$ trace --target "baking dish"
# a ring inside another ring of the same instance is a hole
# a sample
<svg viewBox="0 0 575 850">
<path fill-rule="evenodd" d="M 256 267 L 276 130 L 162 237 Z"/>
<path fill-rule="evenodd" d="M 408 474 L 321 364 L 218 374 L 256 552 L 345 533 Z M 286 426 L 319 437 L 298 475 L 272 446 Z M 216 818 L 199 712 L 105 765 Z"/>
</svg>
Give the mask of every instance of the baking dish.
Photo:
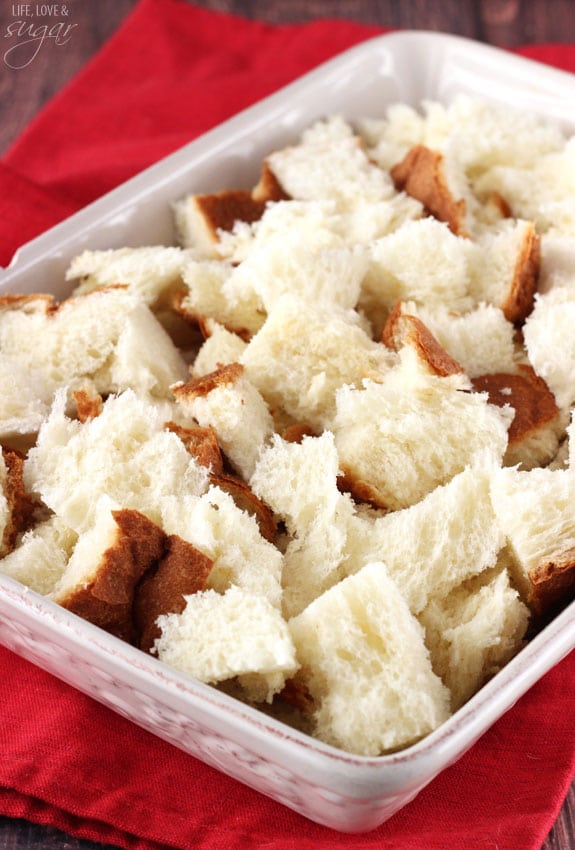
<svg viewBox="0 0 575 850">
<path fill-rule="evenodd" d="M 399 753 L 375 758 L 354 756 L 318 742 L 212 688 L 184 676 L 79 618 L 7 577 L 0 575 L 0 642 L 162 738 L 315 821 L 341 831 L 356 832 L 375 828 L 408 802 L 442 770 L 461 756 L 527 689 L 575 646 L 575 602 L 568 607 L 529 643 L 527 647 L 445 724 L 419 743 Z M 456 36 L 406 31 L 374 38 L 344 53 L 178 151 L 20 249 L 0 278 L 1 292 L 52 292 L 60 298 L 68 293 L 63 275 L 72 257 L 86 249 L 174 243 L 171 203 L 186 193 L 254 185 L 262 157 L 272 149 L 296 139 L 305 127 L 322 115 L 340 113 L 350 119 L 381 116 L 391 102 L 419 103 L 423 98 L 448 101 L 460 91 L 527 109 L 558 121 L 571 132 L 566 105 L 573 102 L 575 79 L 569 75 Z"/>
</svg>

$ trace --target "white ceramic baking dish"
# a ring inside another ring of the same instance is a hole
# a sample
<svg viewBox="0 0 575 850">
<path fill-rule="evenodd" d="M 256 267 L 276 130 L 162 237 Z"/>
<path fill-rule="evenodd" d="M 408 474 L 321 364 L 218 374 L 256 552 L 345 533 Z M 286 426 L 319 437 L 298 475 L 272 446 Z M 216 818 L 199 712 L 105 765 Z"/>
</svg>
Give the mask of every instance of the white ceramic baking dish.
<svg viewBox="0 0 575 850">
<path fill-rule="evenodd" d="M 515 659 L 436 732 L 401 753 L 375 758 L 350 755 L 314 740 L 208 686 L 195 682 L 64 610 L 5 576 L 0 575 L 0 642 L 166 740 L 311 819 L 341 831 L 364 831 L 375 827 L 408 802 L 444 768 L 459 758 L 528 688 L 575 646 L 575 602 L 547 626 Z M 0 277 L 0 292 L 53 291 L 58 297 L 67 293 L 63 275 L 71 258 L 84 248 L 105 248 L 174 242 L 170 203 L 187 192 L 254 185 L 262 157 L 271 149 L 296 137 L 305 126 L 323 115 L 341 113 L 350 118 L 380 116 L 393 100 L 416 104 L 423 98 L 447 101 L 460 91 L 521 107 L 562 122 L 565 129 L 575 131 L 575 77 L 495 49 L 453 36 L 413 31 L 374 38 L 350 50 L 200 138 L 23 247 Z"/>
</svg>

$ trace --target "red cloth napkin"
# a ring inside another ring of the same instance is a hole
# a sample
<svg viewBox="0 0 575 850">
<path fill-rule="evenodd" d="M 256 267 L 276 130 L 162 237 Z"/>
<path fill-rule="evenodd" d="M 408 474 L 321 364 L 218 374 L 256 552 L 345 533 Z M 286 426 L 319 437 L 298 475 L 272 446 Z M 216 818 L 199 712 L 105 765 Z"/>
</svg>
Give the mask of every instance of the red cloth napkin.
<svg viewBox="0 0 575 850">
<path fill-rule="evenodd" d="M 161 741 L 12 653 L 0 647 L 0 813 L 55 826 L 75 835 L 138 850 L 162 847 L 201 850 L 316 850 L 320 848 L 410 850 L 465 850 L 472 847 L 506 850 L 538 850 L 557 816 L 575 771 L 574 689 L 575 653 L 549 672 L 459 762 L 442 773 L 413 802 L 372 833 L 357 836 L 343 835 L 312 823 Z M 205 11 L 175 0 L 142 0 L 109 43 L 72 83 L 36 119 L 0 163 L 0 263 L 6 264 L 17 246 L 208 128 L 326 59 L 381 30 L 344 21 L 320 20 L 304 25 L 273 26 Z M 537 45 L 519 51 L 531 57 L 575 72 L 575 45 Z"/>
</svg>

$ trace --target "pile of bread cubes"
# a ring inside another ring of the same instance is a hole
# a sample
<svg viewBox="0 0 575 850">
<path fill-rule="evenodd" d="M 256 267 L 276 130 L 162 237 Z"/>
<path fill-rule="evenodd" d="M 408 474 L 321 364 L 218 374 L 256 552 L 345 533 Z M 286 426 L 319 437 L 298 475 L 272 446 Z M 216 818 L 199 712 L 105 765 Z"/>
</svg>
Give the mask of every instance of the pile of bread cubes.
<svg viewBox="0 0 575 850">
<path fill-rule="evenodd" d="M 84 251 L 72 259 L 67 274 L 72 294 L 58 303 L 49 293 L 0 297 L 1 442 L 0 571 L 174 668 L 293 723 L 320 740 L 352 753 L 372 756 L 405 748 L 439 726 L 520 650 L 535 631 L 575 596 L 575 425 L 575 141 L 549 122 L 461 95 L 449 103 L 393 104 L 382 118 L 351 122 L 337 114 L 317 121 L 292 142 L 266 156 L 255 188 L 215 187 L 213 194 L 189 195 L 173 203 L 176 244 Z"/>
</svg>

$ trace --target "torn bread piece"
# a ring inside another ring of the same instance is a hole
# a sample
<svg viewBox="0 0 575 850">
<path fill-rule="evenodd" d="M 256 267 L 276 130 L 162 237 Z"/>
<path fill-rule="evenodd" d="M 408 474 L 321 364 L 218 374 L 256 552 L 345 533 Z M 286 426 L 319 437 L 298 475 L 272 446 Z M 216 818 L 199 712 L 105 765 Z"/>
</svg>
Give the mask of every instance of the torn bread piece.
<svg viewBox="0 0 575 850">
<path fill-rule="evenodd" d="M 558 406 L 564 411 L 569 411 L 575 402 L 575 336 L 573 332 L 575 325 L 575 291 L 562 287 L 537 296 L 534 308 L 523 327 L 523 335 L 528 357 L 535 371 L 546 383 L 554 395 Z"/>
<path fill-rule="evenodd" d="M 486 396 L 468 392 L 469 380 L 461 374 L 440 377 L 431 374 L 420 365 L 417 355 L 411 348 L 405 347 L 399 351 L 400 364 L 389 371 L 378 381 L 366 380 L 361 387 L 342 386 L 337 392 L 337 411 L 332 424 L 345 487 L 357 498 L 389 510 L 396 510 L 414 504 L 438 486 L 445 483 L 485 453 L 500 462 L 507 446 L 507 429 L 511 414 L 488 403 Z"/>
<path fill-rule="evenodd" d="M 297 142 L 269 154 L 265 161 L 290 197 L 297 200 L 334 201 L 339 212 L 352 210 L 360 203 L 376 203 L 390 199 L 396 194 L 389 174 L 369 159 L 362 139 L 357 135 L 352 127 L 342 116 L 334 115 L 314 123 L 303 132 Z"/>
<path fill-rule="evenodd" d="M 430 218 L 408 222 L 393 233 L 373 242 L 369 247 L 369 269 L 363 281 L 359 307 L 368 317 L 374 329 L 374 335 L 378 337 L 388 316 L 398 301 L 411 301 L 429 308 L 435 305 L 440 305 L 457 312 L 465 312 L 475 305 L 469 290 L 471 280 L 469 266 L 470 242 L 454 235 L 445 224 Z"/>
<path fill-rule="evenodd" d="M 356 121 L 357 131 L 363 140 L 370 158 L 384 169 L 389 171 L 392 167 L 403 159 L 411 148 L 424 143 L 426 104 L 422 104 L 422 110 L 401 102 L 393 102 L 387 108 L 383 117 L 375 118 L 365 115 Z"/>
<path fill-rule="evenodd" d="M 301 668 L 296 677 L 314 701 L 314 735 L 321 740 L 352 753 L 373 756 L 399 749 L 415 742 L 446 720 L 450 713 L 448 690 L 433 672 L 429 655 L 424 643 L 423 630 L 381 562 L 374 562 L 329 589 L 289 623 Z"/>
<path fill-rule="evenodd" d="M 49 376 L 39 370 L 35 356 L 26 357 L 23 351 L 31 342 L 24 337 L 29 333 L 38 340 L 49 318 L 57 307 L 54 296 L 42 293 L 27 295 L 6 294 L 0 297 L 0 378 L 3 390 L 0 408 L 0 437 L 5 445 L 26 449 L 37 433 L 41 423 L 49 411 L 53 393 L 53 383 Z M 20 326 L 24 332 L 20 333 Z"/>
<path fill-rule="evenodd" d="M 222 594 L 208 590 L 185 597 L 186 605 L 182 612 L 159 616 L 158 620 L 161 636 L 156 639 L 153 650 L 161 661 L 206 683 L 216 684 L 236 678 L 247 700 L 255 702 L 270 702 L 275 694 L 282 690 L 287 679 L 293 676 L 298 667 L 294 646 L 288 626 L 277 609 L 263 597 L 232 586 Z"/>
<path fill-rule="evenodd" d="M 0 572 L 13 578 L 38 593 L 45 595 L 52 593 L 64 572 L 77 540 L 77 534 L 66 527 L 58 517 L 54 516 L 40 522 L 23 533 L 14 549 L 0 561 Z"/>
<path fill-rule="evenodd" d="M 161 558 L 165 543 L 165 535 L 161 528 L 137 511 L 118 507 L 108 497 L 104 496 L 99 499 L 95 509 L 93 526 L 80 536 L 60 580 L 50 595 L 51 599 L 76 614 L 126 641 L 131 641 L 133 637 L 132 607 L 136 585 L 148 569 Z"/>
<path fill-rule="evenodd" d="M 250 257 L 253 253 L 258 252 L 271 242 L 276 243 L 288 234 L 292 242 L 303 241 L 311 249 L 317 252 L 323 249 L 337 249 L 349 246 L 343 228 L 344 219 L 333 200 L 301 200 L 289 199 L 268 205 L 261 218 L 250 224 L 246 222 L 236 222 L 232 231 L 221 233 L 218 247 L 222 259 L 236 266 Z"/>
<path fill-rule="evenodd" d="M 514 324 L 522 324 L 532 310 L 538 285 L 541 253 L 541 241 L 532 221 L 513 220 L 494 231 L 490 231 L 478 238 L 474 249 L 470 254 L 471 285 L 470 290 L 477 302 L 492 304 L 501 309 L 505 317 Z"/>
<path fill-rule="evenodd" d="M 454 192 L 454 188 L 450 184 L 449 173 L 444 154 L 430 149 L 424 145 L 417 145 L 410 149 L 402 161 L 393 166 L 390 173 L 398 191 L 404 191 L 421 202 L 428 213 L 440 221 L 445 222 L 456 236 L 469 237 L 467 218 L 467 210 L 465 198 Z"/>
<path fill-rule="evenodd" d="M 507 539 L 512 562 L 510 568 L 513 579 L 523 599 L 535 616 L 541 617 L 553 613 L 572 599 L 575 592 L 575 520 L 572 507 L 575 502 L 575 474 L 573 470 L 539 468 L 523 471 L 512 468 L 503 468 L 494 476 L 492 484 L 492 501 L 498 521 Z"/>
<path fill-rule="evenodd" d="M 24 451 L 33 443 L 41 424 L 49 412 L 53 391 L 52 383 L 34 366 L 20 362 L 19 357 L 0 351 L 0 384 L 3 388 L 0 403 L 0 439 L 3 445 Z"/>
<path fill-rule="evenodd" d="M 451 691 L 451 710 L 455 711 L 465 703 L 523 647 L 530 618 L 529 610 L 511 584 L 508 570 L 499 566 L 459 585 L 446 596 L 433 598 L 419 616 L 419 621 L 423 624 L 434 670 Z"/>
<path fill-rule="evenodd" d="M 107 495 L 122 507 L 137 510 L 156 522 L 160 521 L 162 499 L 169 495 L 200 494 L 208 488 L 209 471 L 194 459 L 178 436 L 166 428 L 164 412 L 139 398 L 130 390 L 106 400 L 99 416 L 84 423 L 66 416 L 66 394 L 64 390 L 58 392 L 50 415 L 41 428 L 37 443 L 30 451 L 24 463 L 24 482 L 29 492 L 40 499 L 72 529 L 80 534 L 92 525 L 95 504 L 99 496 Z"/>
<path fill-rule="evenodd" d="M 444 377 L 453 374 L 464 373 L 464 369 L 441 345 L 430 330 L 418 316 L 408 313 L 403 302 L 398 302 L 388 318 L 382 332 L 382 340 L 385 345 L 394 350 L 398 351 L 405 345 L 412 347 L 423 365 L 433 374 Z"/>
<path fill-rule="evenodd" d="M 348 494 L 341 493 L 338 488 L 338 458 L 332 433 L 326 431 L 318 437 L 304 436 L 300 443 L 287 442 L 276 435 L 271 445 L 262 452 L 250 482 L 251 487 L 285 525 L 289 534 L 289 541 L 285 549 L 282 576 L 284 613 L 288 618 L 298 613 L 325 590 L 346 575 L 344 567 L 347 526 L 355 509 Z"/>
<path fill-rule="evenodd" d="M 229 330 L 215 320 L 206 318 L 201 323 L 202 332 L 204 336 L 204 340 L 190 366 L 190 374 L 194 377 L 200 377 L 227 365 L 240 361 L 247 343 L 240 335 Z"/>
<path fill-rule="evenodd" d="M 39 375 L 52 394 L 59 388 L 89 377 L 98 393 L 107 394 L 130 387 L 141 395 L 166 399 L 170 397 L 169 386 L 188 372 L 182 356 L 148 308 L 140 299 L 121 288 L 107 288 L 66 300 L 57 305 L 38 296 L 34 301 L 17 302 L 0 309 L 0 350 L 30 372 Z"/>
<path fill-rule="evenodd" d="M 268 203 L 283 200 L 289 197 L 267 162 L 264 162 L 258 184 L 252 190 L 238 189 L 232 190 L 228 189 L 213 193 L 188 195 L 174 205 L 174 214 L 178 238 L 182 247 L 195 249 L 206 258 L 219 258 L 218 245 L 221 232 L 231 231 L 237 222 L 245 222 L 249 224 L 261 218 Z"/>
<path fill-rule="evenodd" d="M 358 247 L 316 247 L 308 241 L 307 236 L 289 232 L 268 240 L 264 245 L 252 249 L 248 257 L 233 270 L 223 286 L 223 291 L 231 303 L 235 303 L 252 291 L 267 315 L 285 294 L 300 298 L 310 304 L 325 305 L 330 308 L 354 309 L 358 300 L 362 281 L 368 270 L 368 253 Z"/>
<path fill-rule="evenodd" d="M 255 513 L 239 507 L 231 494 L 213 483 L 202 497 L 191 496 L 175 497 L 164 499 L 162 505 L 162 525 L 166 533 L 177 535 L 194 546 L 214 562 L 207 580 L 207 587 L 223 594 L 231 585 L 237 585 L 250 593 L 263 595 L 274 607 L 281 608 L 282 592 L 281 582 L 283 559 L 281 551 L 263 536 Z"/>
<path fill-rule="evenodd" d="M 138 295 L 153 311 L 168 299 L 173 290 L 181 285 L 182 268 L 187 258 L 186 253 L 179 247 L 152 246 L 98 250 L 86 250 L 74 257 L 71 261 L 66 272 L 66 280 L 77 284 L 71 295 L 75 296 L 110 286 L 125 286 L 131 293 Z"/>
<path fill-rule="evenodd" d="M 332 517 L 338 503 L 349 501 L 349 496 L 341 493 L 337 486 L 339 462 L 332 433 L 325 431 L 320 436 L 304 436 L 300 442 L 290 442 L 276 435 L 262 452 L 249 483 L 255 494 L 264 501 L 285 524 L 291 536 L 302 537 L 324 512 L 325 518 Z"/>
<path fill-rule="evenodd" d="M 526 470 L 539 466 L 546 466 L 556 455 L 561 441 L 565 434 L 566 418 L 557 405 L 554 396 L 543 379 L 537 376 L 532 367 L 526 364 L 518 364 L 517 369 L 514 373 L 493 373 L 477 376 L 472 381 L 473 388 L 478 392 L 487 393 L 490 403 L 503 407 L 508 405 L 515 413 L 508 430 L 508 445 L 502 462 L 509 467 L 517 465 Z"/>
<path fill-rule="evenodd" d="M 300 299 L 286 295 L 274 306 L 261 330 L 252 338 L 241 358 L 248 378 L 255 386 L 273 411 L 282 410 L 296 421 L 305 421 L 314 428 L 322 429 L 330 421 L 335 409 L 335 391 L 342 384 L 358 384 L 365 377 L 371 374 L 379 375 L 390 367 L 397 357 L 380 343 L 376 343 L 364 330 L 356 313 L 333 308 L 328 311 L 320 305 L 308 304 Z"/>
<path fill-rule="evenodd" d="M 246 480 L 251 476 L 260 451 L 274 432 L 274 423 L 266 403 L 259 392 L 246 375 L 246 370 L 240 363 L 231 364 L 199 378 L 193 378 L 186 383 L 174 385 L 172 389 L 175 397 L 185 414 L 195 420 L 203 427 L 213 427 L 219 444 L 233 468 Z"/>
<path fill-rule="evenodd" d="M 503 372 L 516 373 L 518 363 L 526 359 L 525 351 L 517 338 L 517 331 L 513 324 L 507 320 L 501 309 L 489 304 L 481 304 L 464 313 L 454 311 L 440 304 L 427 306 L 408 301 L 398 303 L 388 320 L 393 322 L 394 316 L 399 313 L 419 318 L 437 340 L 442 347 L 463 369 L 470 379 L 488 373 Z"/>
<path fill-rule="evenodd" d="M 377 558 L 384 560 L 388 572 L 414 614 L 419 614 L 433 597 L 444 597 L 463 582 L 493 567 L 505 541 L 491 504 L 490 489 L 492 476 L 498 467 L 498 463 L 485 454 L 445 484 L 434 489 L 412 506 L 383 515 L 365 516 L 359 513 L 348 526 L 345 569 L 354 574 L 366 563 Z"/>
<path fill-rule="evenodd" d="M 197 261 L 193 259 L 186 264 L 183 273 L 185 291 L 177 301 L 176 308 L 180 315 L 190 321 L 195 321 L 203 328 L 209 320 L 217 322 L 230 331 L 247 340 L 257 332 L 265 320 L 265 311 L 257 294 L 250 288 L 247 293 L 238 293 L 233 301 L 226 295 L 225 286 L 233 271 L 233 266 L 227 262 L 214 260 Z"/>
<path fill-rule="evenodd" d="M 76 284 L 71 296 L 78 296 L 94 290 L 111 286 L 121 286 L 142 300 L 148 307 L 176 345 L 184 350 L 194 345 L 194 326 L 178 313 L 176 307 L 184 291 L 182 272 L 185 263 L 193 258 L 193 253 L 177 247 L 153 246 L 99 250 L 86 250 L 73 258 L 66 272 L 66 279 Z"/>
<path fill-rule="evenodd" d="M 144 304 L 138 301 L 138 305 L 123 326 L 114 347 L 112 362 L 108 368 L 104 367 L 101 372 L 104 382 L 103 387 L 94 375 L 93 379 L 97 387 L 103 393 L 120 392 L 128 387 L 145 398 L 166 400 L 170 398 L 169 388 L 174 381 L 182 380 L 187 371 L 187 365 L 181 352 L 173 343 L 168 334 Z M 97 292 L 92 296 L 83 296 L 87 298 L 96 296 Z"/>
</svg>

